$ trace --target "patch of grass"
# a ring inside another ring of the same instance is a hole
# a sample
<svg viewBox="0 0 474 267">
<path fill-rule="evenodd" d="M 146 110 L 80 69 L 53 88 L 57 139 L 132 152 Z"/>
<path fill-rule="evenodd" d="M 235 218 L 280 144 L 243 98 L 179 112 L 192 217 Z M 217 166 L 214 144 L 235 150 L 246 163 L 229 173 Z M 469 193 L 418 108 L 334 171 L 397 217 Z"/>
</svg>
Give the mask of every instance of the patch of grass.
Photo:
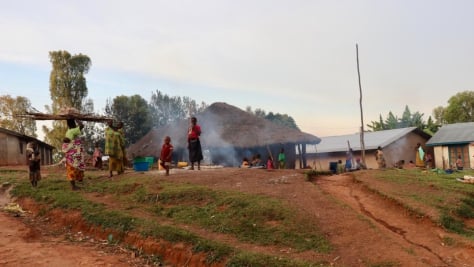
<svg viewBox="0 0 474 267">
<path fill-rule="evenodd" d="M 431 219 L 440 223 L 445 229 L 465 236 L 469 238 L 474 238 L 474 230 L 467 227 L 463 220 L 474 218 L 474 194 L 471 185 L 458 182 L 456 178 L 465 175 L 473 175 L 474 171 L 470 170 L 450 174 L 419 170 L 418 169 L 402 170 L 395 170 L 387 170 L 383 172 L 374 172 L 374 177 L 391 185 L 384 188 L 375 187 L 368 183 L 364 183 L 370 189 L 398 203 L 412 213 L 415 212 L 418 217 L 425 217 L 427 213 L 433 214 L 429 210 L 433 208 L 438 211 L 439 217 Z M 363 183 L 363 176 L 359 180 Z"/>
<path fill-rule="evenodd" d="M 231 192 L 218 192 L 205 188 L 187 185 L 164 186 L 159 195 L 159 205 L 153 209 L 156 214 L 189 224 L 197 224 L 213 231 L 233 235 L 242 241 L 265 245 L 274 245 L 289 246 L 301 251 L 308 250 L 314 250 L 320 252 L 330 252 L 330 246 L 328 242 L 317 230 L 315 226 L 296 216 L 288 207 L 279 201 L 268 197 Z"/>
<path fill-rule="evenodd" d="M 192 246 L 194 252 L 202 252 L 207 255 L 206 261 L 209 265 L 229 258 L 233 262 L 248 262 L 255 266 L 316 266 L 311 264 L 303 264 L 286 259 L 277 258 L 266 255 L 254 255 L 248 260 L 242 259 L 242 252 L 212 240 L 206 240 L 178 227 L 157 224 L 158 218 L 137 218 L 126 212 L 138 207 L 148 210 L 152 209 L 158 214 L 166 214 L 174 220 L 200 225 L 213 230 L 220 229 L 243 240 L 257 243 L 282 245 L 304 249 L 323 251 L 329 251 L 329 244 L 322 236 L 318 235 L 313 225 L 301 223 L 290 211 L 277 201 L 264 197 L 213 191 L 200 186 L 165 184 L 164 188 L 159 187 L 159 192 L 152 190 L 157 188 L 151 181 L 130 177 L 112 182 L 91 176 L 85 180 L 81 191 L 71 191 L 69 183 L 65 180 L 62 174 L 52 174 L 46 179 L 42 180 L 38 188 L 32 188 L 26 176 L 13 172 L 3 179 L 17 183 L 11 193 L 17 197 L 28 197 L 46 205 L 39 213 L 45 215 L 52 209 L 67 209 L 80 211 L 86 223 L 103 227 L 103 231 L 109 231 L 108 240 L 111 244 L 120 242 L 126 233 L 131 231 L 138 232 L 145 238 L 151 237 L 168 241 L 172 243 L 182 242 Z M 93 192 L 112 195 L 114 199 L 130 209 L 115 210 L 102 204 L 87 200 L 84 193 Z M 243 234 L 237 233 L 242 229 Z"/>
<path fill-rule="evenodd" d="M 450 237 L 443 237 L 442 239 L 442 243 L 446 245 L 447 246 L 454 246 L 456 244 L 456 240 Z"/>
<path fill-rule="evenodd" d="M 372 263 L 367 266 L 374 267 L 394 267 L 401 266 L 401 264 L 397 262 L 388 261 L 386 262 Z"/>
<path fill-rule="evenodd" d="M 289 260 L 283 257 L 279 257 L 263 255 L 251 253 L 239 253 L 233 257 L 227 262 L 226 267 L 239 267 L 243 266 L 262 267 L 272 266 L 273 267 L 298 267 L 333 266 L 327 262 L 309 263 L 301 261 L 295 261 Z"/>
<path fill-rule="evenodd" d="M 444 213 L 440 218 L 440 224 L 445 228 L 453 232 L 460 234 L 464 234 L 465 232 L 465 226 L 464 222 L 453 217 L 446 213 Z"/>
<path fill-rule="evenodd" d="M 474 217 L 474 199 L 470 198 L 468 199 L 464 199 L 460 200 L 462 201 L 458 208 L 456 210 L 456 214 L 461 217 L 467 219 L 473 219 Z"/>
</svg>

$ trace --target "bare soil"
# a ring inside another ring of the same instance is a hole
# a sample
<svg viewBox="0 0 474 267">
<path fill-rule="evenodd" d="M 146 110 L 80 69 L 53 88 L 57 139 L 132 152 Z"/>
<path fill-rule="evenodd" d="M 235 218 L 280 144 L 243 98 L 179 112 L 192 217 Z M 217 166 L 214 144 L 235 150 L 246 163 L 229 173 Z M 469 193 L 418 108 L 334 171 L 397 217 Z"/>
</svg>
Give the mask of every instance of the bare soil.
<svg viewBox="0 0 474 267">
<path fill-rule="evenodd" d="M 432 220 L 438 216 L 437 211 L 426 207 L 416 207 L 427 216 L 416 216 L 408 211 L 400 202 L 383 197 L 379 192 L 388 192 L 393 189 L 390 184 L 373 178 L 373 174 L 379 170 L 370 170 L 331 176 L 319 177 L 313 182 L 306 181 L 302 170 L 268 170 L 228 168 L 217 169 L 204 168 L 200 171 L 172 170 L 170 176 L 164 176 L 161 171 L 151 171 L 143 173 L 128 171 L 122 176 L 114 176 L 111 181 L 130 175 L 142 175 L 144 179 L 156 179 L 157 183 L 161 181 L 182 182 L 203 185 L 216 190 L 223 189 L 272 196 L 280 199 L 292 206 L 297 213 L 313 221 L 323 232 L 334 248 L 330 254 L 321 254 L 314 252 L 299 252 L 283 247 L 267 247 L 243 243 L 229 236 L 210 232 L 195 226 L 184 226 L 188 230 L 203 237 L 219 241 L 240 249 L 317 262 L 325 261 L 334 266 L 474 266 L 474 242 L 446 231 Z M 0 205 L 13 201 L 19 202 L 26 213 L 15 218 L 10 213 L 0 212 L 0 265 L 5 266 L 152 266 L 152 261 L 118 245 L 114 246 L 107 244 L 106 237 L 97 234 L 86 225 L 71 226 L 71 216 L 80 216 L 76 214 L 57 214 L 53 216 L 39 216 L 40 206 L 28 199 L 12 200 L 7 198 L 7 190 L 0 190 Z M 201 259 L 182 244 L 168 244 L 161 242 L 162 266 L 206 266 Z M 111 206 L 115 205 L 106 194 L 84 194 L 90 199 Z M 141 240 L 141 244 L 150 243 L 150 240 Z M 410 188 L 397 188 L 397 190 L 410 190 Z M 103 179 L 108 179 L 105 171 Z"/>
</svg>

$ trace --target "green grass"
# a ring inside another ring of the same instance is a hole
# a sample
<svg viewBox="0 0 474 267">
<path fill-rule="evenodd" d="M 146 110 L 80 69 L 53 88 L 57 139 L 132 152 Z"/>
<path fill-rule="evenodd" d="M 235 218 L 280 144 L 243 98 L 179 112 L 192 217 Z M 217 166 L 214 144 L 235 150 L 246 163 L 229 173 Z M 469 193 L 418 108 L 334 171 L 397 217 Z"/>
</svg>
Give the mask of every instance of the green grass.
<svg viewBox="0 0 474 267">
<path fill-rule="evenodd" d="M 243 261 L 247 262 L 247 266 L 316 266 L 283 258 L 276 259 L 268 255 L 258 254 L 246 259 L 247 252 L 238 250 L 218 242 L 202 238 L 183 228 L 159 223 L 161 218 L 177 222 L 172 225 L 182 224 L 195 225 L 208 230 L 232 236 L 241 241 L 264 246 L 272 245 L 292 248 L 299 251 L 311 250 L 327 254 L 331 249 L 330 244 L 318 231 L 317 227 L 293 213 L 286 204 L 271 198 L 234 192 L 214 191 L 207 188 L 186 184 L 161 182 L 159 185 L 152 179 L 139 176 L 129 176 L 112 181 L 94 176 L 93 173 L 87 176 L 80 191 L 71 191 L 70 186 L 61 173 L 49 175 L 47 179 L 41 180 L 39 188 L 32 188 L 24 173 L 14 172 L 3 172 L 0 178 L 0 182 L 8 182 L 15 186 L 11 193 L 16 197 L 29 197 L 46 206 L 39 213 L 44 215 L 55 208 L 80 211 L 87 224 L 101 227 L 108 235 L 111 243 L 120 243 L 128 232 L 140 233 L 144 237 L 151 237 L 168 241 L 172 243 L 182 242 L 191 246 L 195 252 L 205 252 L 207 263 L 219 262 L 225 259 L 231 264 Z M 114 208 L 100 203 L 88 200 L 87 194 L 102 196 L 107 194 L 118 208 Z M 136 215 L 137 210 L 148 213 L 147 218 Z"/>
<path fill-rule="evenodd" d="M 159 216 L 164 216 L 188 224 L 195 224 L 215 232 L 230 234 L 245 242 L 255 243 L 261 245 L 274 245 L 289 246 L 299 250 L 314 250 L 318 252 L 330 252 L 330 245 L 317 230 L 315 226 L 295 215 L 288 207 L 279 201 L 271 198 L 240 193 L 223 191 L 217 192 L 206 188 L 189 185 L 180 185 L 164 184 L 162 191 L 160 191 L 158 204 L 152 210 Z"/>
<path fill-rule="evenodd" d="M 317 263 L 308 263 L 295 261 L 291 261 L 282 257 L 268 256 L 262 256 L 257 254 L 251 253 L 239 253 L 232 258 L 228 263 L 227 261 L 226 267 L 240 267 L 244 266 L 259 267 L 265 267 L 269 266 L 276 267 L 300 267 L 331 266 L 328 264 L 323 262 Z"/>
<path fill-rule="evenodd" d="M 407 209 L 420 216 L 424 216 L 424 210 L 428 208 L 433 208 L 438 211 L 438 218 L 431 218 L 446 229 L 452 232 L 463 235 L 474 240 L 474 229 L 465 225 L 464 220 L 474 218 L 474 186 L 470 184 L 460 183 L 455 179 L 467 175 L 474 175 L 474 171 L 468 170 L 451 174 L 439 173 L 431 171 L 423 171 L 415 169 L 411 170 L 406 170 L 390 169 L 383 172 L 374 172 L 375 178 L 385 182 L 390 183 L 390 190 L 382 190 L 366 183 L 367 187 L 380 194 L 399 203 Z"/>
<path fill-rule="evenodd" d="M 40 186 L 34 190 L 29 183 L 26 171 L 14 171 L 0 170 L 0 184 L 11 184 L 15 188 L 10 192 L 17 197 L 30 197 L 46 206 L 39 212 L 46 215 L 49 210 L 57 208 L 80 211 L 85 221 L 91 225 L 101 226 L 107 233 L 112 233 L 111 242 L 121 242 L 123 236 L 129 232 L 136 232 L 145 237 L 151 237 L 175 243 L 181 242 L 190 245 L 194 252 L 204 252 L 207 256 L 206 260 L 208 264 L 225 260 L 229 266 L 329 266 L 325 263 L 310 263 L 296 261 L 270 255 L 255 254 L 233 248 L 214 240 L 205 239 L 187 230 L 182 225 L 196 226 L 216 233 L 228 235 L 242 242 L 263 246 L 278 246 L 299 251 L 315 251 L 319 253 L 327 253 L 331 251 L 331 246 L 318 230 L 318 226 L 310 223 L 294 212 L 286 203 L 274 198 L 231 191 L 218 191 L 203 187 L 179 182 L 167 183 L 141 175 L 128 175 L 112 181 L 106 178 L 100 178 L 92 172 L 86 177 L 82 191 L 71 191 L 69 183 L 65 179 L 63 173 L 52 174 L 46 179 L 40 180 Z M 467 225 L 465 220 L 474 218 L 474 185 L 457 182 L 455 178 L 466 174 L 473 175 L 472 171 L 450 174 L 441 174 L 416 170 L 393 170 L 389 169 L 382 172 L 370 172 L 378 182 L 390 185 L 380 188 L 356 172 L 352 174 L 356 182 L 362 183 L 370 190 L 386 198 L 396 202 L 416 216 L 425 217 L 429 210 L 436 209 L 438 218 L 430 218 L 453 233 L 474 239 L 474 230 Z M 86 195 L 106 196 L 114 203 L 113 207 L 89 200 Z M 398 266 L 392 262 L 368 263 L 368 266 Z M 320 173 L 308 173 L 317 177 Z M 144 212 L 147 216 L 138 216 Z M 166 224 L 159 223 L 166 220 Z"/>
</svg>

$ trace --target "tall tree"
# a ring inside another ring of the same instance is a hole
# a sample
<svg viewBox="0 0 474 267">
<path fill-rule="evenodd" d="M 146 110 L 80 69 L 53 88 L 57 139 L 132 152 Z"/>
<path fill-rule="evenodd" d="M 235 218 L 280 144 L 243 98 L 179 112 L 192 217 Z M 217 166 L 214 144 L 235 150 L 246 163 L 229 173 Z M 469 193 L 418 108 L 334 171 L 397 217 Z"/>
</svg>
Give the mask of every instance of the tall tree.
<svg viewBox="0 0 474 267">
<path fill-rule="evenodd" d="M 369 128 L 373 131 L 381 131 L 386 129 L 388 127 L 386 127 L 383 119 L 381 113 L 379 116 L 379 121 L 372 121 L 371 124 L 367 124 L 368 128 Z"/>
<path fill-rule="evenodd" d="M 464 91 L 457 94 L 451 97 L 448 101 L 448 106 L 444 110 L 442 117 L 444 122 L 448 123 L 469 122 L 474 121 L 474 91 Z"/>
<path fill-rule="evenodd" d="M 85 75 L 88 72 L 91 65 L 91 61 L 89 57 L 81 54 L 73 55 L 66 51 L 53 51 L 48 53 L 52 64 L 52 70 L 50 74 L 50 95 L 52 102 L 51 107 L 46 106 L 46 109 L 53 114 L 58 114 L 64 108 L 74 108 L 81 112 L 90 113 L 93 109 L 93 104 L 92 100 L 86 98 L 88 94 Z M 57 148 L 60 148 L 63 136 L 67 129 L 66 121 L 54 121 L 51 130 L 46 126 L 42 126 L 45 133 L 45 141 Z"/>
<path fill-rule="evenodd" d="M 395 129 L 399 127 L 399 119 L 390 111 L 385 122 L 387 129 Z"/>
<path fill-rule="evenodd" d="M 444 116 L 445 108 L 441 106 L 437 106 L 439 107 L 434 108 L 433 113 L 434 119 L 436 124 L 440 125 L 444 123 L 445 123 L 444 118 Z"/>
<path fill-rule="evenodd" d="M 267 114 L 265 110 L 258 108 L 254 110 L 256 111 L 252 111 L 252 109 L 249 105 L 247 108 L 246 106 L 246 112 L 250 113 L 256 116 L 257 117 L 265 119 L 273 122 L 276 124 L 295 129 L 300 130 L 295 121 L 292 117 L 286 114 L 283 114 L 270 112 Z"/>
<path fill-rule="evenodd" d="M 430 116 L 427 121 L 425 131 L 426 132 L 432 135 L 437 132 L 440 126 L 440 124 L 435 123 L 432 118 L 431 116 Z"/>
<path fill-rule="evenodd" d="M 149 107 L 147 101 L 137 94 L 129 97 L 124 95 L 115 97 L 112 101 L 108 100 L 105 108 L 106 114 L 114 118 L 115 120 L 123 122 L 126 141 L 126 145 L 133 144 L 151 130 L 152 126 L 152 119 Z"/>
<path fill-rule="evenodd" d="M 431 134 L 437 131 L 437 129 L 430 116 L 431 124 L 429 126 L 424 122 L 423 117 L 424 114 L 419 112 L 412 113 L 407 105 L 400 119 L 390 111 L 387 116 L 387 117 L 384 121 L 381 114 L 379 117 L 379 121 L 372 121 L 371 124 L 367 125 L 373 131 L 378 131 L 392 129 L 411 127 L 416 127 L 426 132 Z"/>
<path fill-rule="evenodd" d="M 35 120 L 29 119 L 19 119 L 14 116 L 22 114 L 33 111 L 30 100 L 28 98 L 20 96 L 16 97 L 15 98 L 9 95 L 5 95 L 0 97 L 0 127 L 14 131 L 28 136 L 37 137 L 36 131 L 37 129 Z"/>
<path fill-rule="evenodd" d="M 165 125 L 171 122 L 176 121 L 182 119 L 188 118 L 204 110 L 207 106 L 204 102 L 197 104 L 195 100 L 193 100 L 188 97 L 176 97 L 178 96 L 171 97 L 163 93 L 157 90 L 153 93 L 149 104 L 153 123 L 153 127 L 157 127 Z"/>
</svg>

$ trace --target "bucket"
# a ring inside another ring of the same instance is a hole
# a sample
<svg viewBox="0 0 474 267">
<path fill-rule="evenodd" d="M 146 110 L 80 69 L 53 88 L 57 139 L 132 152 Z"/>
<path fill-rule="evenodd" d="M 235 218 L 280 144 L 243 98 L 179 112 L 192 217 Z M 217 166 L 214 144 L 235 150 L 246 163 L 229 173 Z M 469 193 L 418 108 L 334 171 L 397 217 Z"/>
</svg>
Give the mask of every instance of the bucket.
<svg viewBox="0 0 474 267">
<path fill-rule="evenodd" d="M 148 162 L 135 162 L 133 165 L 134 170 L 137 171 L 148 171 L 149 167 Z"/>
<path fill-rule="evenodd" d="M 150 169 L 153 167 L 154 157 L 145 157 L 145 160 L 148 164 Z"/>
</svg>

